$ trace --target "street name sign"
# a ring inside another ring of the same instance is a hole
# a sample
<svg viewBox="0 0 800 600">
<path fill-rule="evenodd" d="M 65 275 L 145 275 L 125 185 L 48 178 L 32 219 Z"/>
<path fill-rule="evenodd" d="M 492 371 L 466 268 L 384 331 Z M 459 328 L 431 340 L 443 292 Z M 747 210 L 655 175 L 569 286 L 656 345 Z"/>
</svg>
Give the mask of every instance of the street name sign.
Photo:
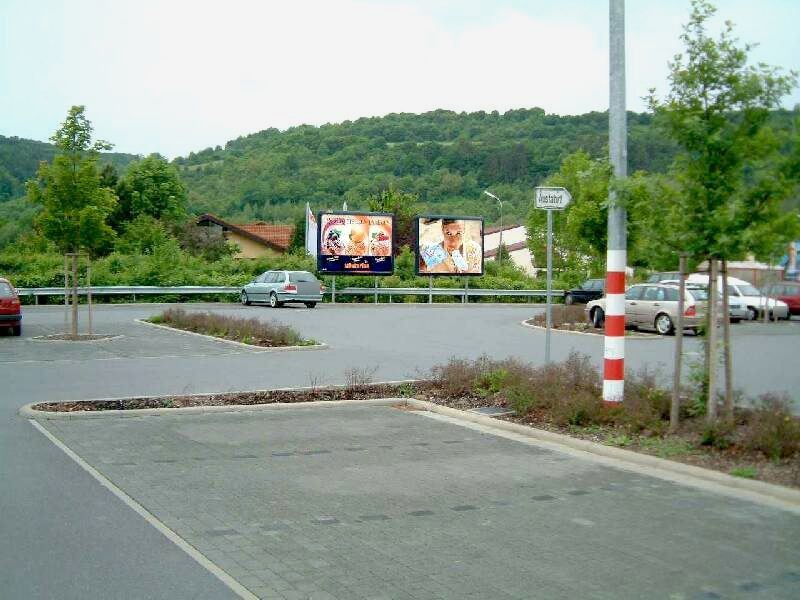
<svg viewBox="0 0 800 600">
<path fill-rule="evenodd" d="M 568 190 L 562 187 L 535 187 L 535 206 L 537 209 L 554 210 L 562 210 L 568 206 L 572 199 L 571 195 Z"/>
</svg>

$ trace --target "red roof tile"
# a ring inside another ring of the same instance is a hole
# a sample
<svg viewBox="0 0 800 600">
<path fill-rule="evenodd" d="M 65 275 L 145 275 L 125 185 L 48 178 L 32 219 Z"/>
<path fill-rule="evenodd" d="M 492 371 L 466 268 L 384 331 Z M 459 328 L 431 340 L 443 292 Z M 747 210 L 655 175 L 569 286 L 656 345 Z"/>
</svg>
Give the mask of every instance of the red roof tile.
<svg viewBox="0 0 800 600">
<path fill-rule="evenodd" d="M 248 232 L 274 245 L 284 249 L 288 249 L 294 230 L 294 225 L 257 223 L 255 224 L 246 224 L 238 225 L 239 228 Z"/>
</svg>

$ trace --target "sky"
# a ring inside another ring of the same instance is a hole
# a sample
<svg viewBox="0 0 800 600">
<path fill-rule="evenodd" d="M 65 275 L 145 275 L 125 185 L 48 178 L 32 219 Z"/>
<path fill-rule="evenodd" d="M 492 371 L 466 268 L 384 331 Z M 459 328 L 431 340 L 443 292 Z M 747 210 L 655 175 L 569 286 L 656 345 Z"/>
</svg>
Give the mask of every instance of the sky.
<svg viewBox="0 0 800 600">
<path fill-rule="evenodd" d="M 75 103 L 84 105 L 97 137 L 114 143 L 116 151 L 145 155 L 155 151 L 171 159 L 271 127 L 282 129 L 302 124 L 318 125 L 398 112 L 505 110 L 537 106 L 561 116 L 608 109 L 608 0 L 331 0 L 325 1 L 209 0 L 0 0 L 0 134 L 47 141 Z M 662 96 L 667 90 L 667 62 L 682 49 L 679 36 L 689 13 L 689 0 L 626 0 L 626 86 L 628 110 L 644 111 L 643 98 L 653 86 Z M 800 0 L 716 0 L 718 16 L 709 28 L 716 34 L 725 20 L 732 21 L 740 41 L 759 44 L 751 53 L 752 60 L 800 72 Z M 800 103 L 800 90 L 796 89 L 783 103 L 788 108 Z"/>
</svg>

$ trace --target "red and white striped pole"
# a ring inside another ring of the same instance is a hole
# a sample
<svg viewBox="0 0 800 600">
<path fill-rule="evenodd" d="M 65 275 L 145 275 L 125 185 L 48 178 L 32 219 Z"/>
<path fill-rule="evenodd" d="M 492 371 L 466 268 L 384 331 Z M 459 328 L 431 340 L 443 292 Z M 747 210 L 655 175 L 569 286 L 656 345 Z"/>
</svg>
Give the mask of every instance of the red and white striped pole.
<svg viewBox="0 0 800 600">
<path fill-rule="evenodd" d="M 625 274 L 627 253 L 626 214 L 624 205 L 618 202 L 613 188 L 609 193 L 606 297 L 603 400 L 607 403 L 622 402 L 624 395 Z M 610 161 L 615 177 L 624 178 L 627 174 L 627 136 L 625 98 L 625 46 L 624 23 L 624 0 L 609 0 L 610 50 L 609 74 L 610 92 L 609 119 L 609 143 Z"/>
<path fill-rule="evenodd" d="M 626 249 L 608 249 L 607 254 L 606 299 L 603 397 L 604 402 L 621 402 L 624 395 L 625 287 Z"/>
</svg>

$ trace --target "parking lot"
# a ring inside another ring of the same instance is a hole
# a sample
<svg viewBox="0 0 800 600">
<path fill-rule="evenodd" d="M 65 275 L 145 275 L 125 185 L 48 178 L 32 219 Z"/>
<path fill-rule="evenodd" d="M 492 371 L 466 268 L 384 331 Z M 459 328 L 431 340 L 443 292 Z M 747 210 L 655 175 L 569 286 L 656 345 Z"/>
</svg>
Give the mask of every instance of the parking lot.
<svg viewBox="0 0 800 600">
<path fill-rule="evenodd" d="M 797 514 L 601 464 L 588 458 L 511 440 L 451 422 L 389 408 L 293 409 L 278 412 L 44 422 L 45 429 L 234 579 L 261 598 L 637 598 L 796 597 L 800 591 L 800 518 Z M 17 414 L 19 406 L 34 401 L 269 388 L 343 383 L 348 369 L 363 368 L 377 380 L 415 378 L 451 357 L 510 356 L 542 363 L 544 332 L 520 325 L 539 308 L 510 305 L 343 305 L 273 310 L 263 307 L 184 305 L 189 310 L 210 308 L 232 314 L 274 318 L 331 347 L 311 352 L 266 352 L 153 328 L 134 321 L 163 309 L 155 305 L 98 306 L 94 330 L 118 336 L 102 342 L 41 342 L 34 337 L 64 330 L 60 307 L 27 307 L 22 338 L 0 337 L 0 481 L 1 537 L 16 540 L 0 549 L 0 582 L 9 597 L 106 598 L 228 598 L 234 593 L 103 487 Z M 800 321 L 767 325 L 748 323 L 734 326 L 737 385 L 752 393 L 786 390 L 798 403 L 799 373 L 794 366 Z M 671 365 L 673 338 L 631 339 L 627 345 L 628 369 Z M 602 337 L 553 333 L 554 360 L 578 349 L 600 364 Z M 700 344 L 689 338 L 687 351 L 697 353 Z"/>
</svg>

